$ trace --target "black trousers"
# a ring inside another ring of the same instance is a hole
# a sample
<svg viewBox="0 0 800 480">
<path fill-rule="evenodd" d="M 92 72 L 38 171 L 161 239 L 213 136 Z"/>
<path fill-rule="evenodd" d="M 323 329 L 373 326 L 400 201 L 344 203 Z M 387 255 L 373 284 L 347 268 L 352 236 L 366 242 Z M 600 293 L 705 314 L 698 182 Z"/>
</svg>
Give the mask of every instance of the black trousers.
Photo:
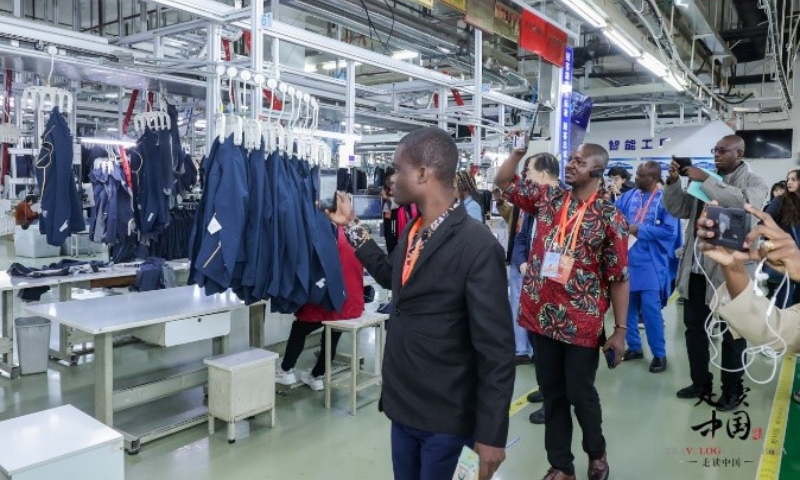
<svg viewBox="0 0 800 480">
<path fill-rule="evenodd" d="M 709 339 L 705 329 L 710 310 L 705 301 L 706 295 L 707 282 L 704 275 L 691 273 L 689 287 L 689 297 L 684 304 L 684 321 L 686 328 L 685 336 L 692 383 L 698 387 L 710 390 L 713 385 L 713 376 L 709 368 L 710 360 Z M 731 370 L 743 369 L 742 355 L 747 346 L 745 338 L 735 340 L 729 331 L 723 335 L 721 347 L 721 364 L 723 368 Z M 739 393 L 742 383 L 743 371 L 735 373 L 722 371 L 721 376 L 723 392 L 734 394 Z"/>
<path fill-rule="evenodd" d="M 323 323 L 306 322 L 295 320 L 292 325 L 283 361 L 281 367 L 284 371 L 288 371 L 295 367 L 297 361 L 305 346 L 305 338 L 310 334 L 324 327 Z M 312 370 L 312 376 L 317 377 L 321 376 L 325 374 L 325 338 L 323 333 L 321 341 L 321 350 L 315 366 Z M 335 356 L 336 349 L 342 332 L 333 331 L 331 340 L 332 356 Z"/>
<path fill-rule="evenodd" d="M 532 343 L 536 346 L 535 367 L 540 390 L 544 397 L 545 421 L 545 447 L 549 463 L 555 468 L 569 475 L 574 475 L 574 457 L 571 450 L 573 426 L 571 410 L 573 406 L 583 434 L 583 448 L 591 460 L 601 459 L 606 450 L 606 442 L 602 432 L 602 414 L 599 396 L 595 387 L 595 380 L 599 362 L 600 352 L 599 348 L 589 348 L 567 344 L 541 335 L 531 334 Z"/>
</svg>

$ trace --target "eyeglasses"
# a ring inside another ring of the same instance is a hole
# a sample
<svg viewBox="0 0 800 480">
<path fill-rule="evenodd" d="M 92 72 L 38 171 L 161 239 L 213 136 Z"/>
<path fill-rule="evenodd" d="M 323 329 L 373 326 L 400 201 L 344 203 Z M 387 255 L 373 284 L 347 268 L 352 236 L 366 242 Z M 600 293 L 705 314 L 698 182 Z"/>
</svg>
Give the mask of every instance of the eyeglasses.
<svg viewBox="0 0 800 480">
<path fill-rule="evenodd" d="M 737 150 L 735 149 L 728 149 L 720 147 L 715 147 L 711 149 L 711 153 L 713 154 L 718 153 L 723 154 L 727 152 L 734 152 Z"/>
</svg>

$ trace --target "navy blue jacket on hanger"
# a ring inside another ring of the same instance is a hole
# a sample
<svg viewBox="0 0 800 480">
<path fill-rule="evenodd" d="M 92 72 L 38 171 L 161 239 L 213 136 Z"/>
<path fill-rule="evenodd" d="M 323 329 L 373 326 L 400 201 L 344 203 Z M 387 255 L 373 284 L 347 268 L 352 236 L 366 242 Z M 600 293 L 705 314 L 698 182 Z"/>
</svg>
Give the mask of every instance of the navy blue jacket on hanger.
<svg viewBox="0 0 800 480">
<path fill-rule="evenodd" d="M 73 144 L 68 125 L 56 106 L 52 111 L 46 125 L 41 149 L 36 164 L 36 176 L 41 194 L 41 205 L 42 211 L 39 222 L 40 232 L 46 236 L 47 243 L 53 246 L 61 246 L 72 233 L 84 231 L 86 227 L 82 210 L 83 204 L 78 194 L 75 175 L 72 167 L 73 157 Z"/>
</svg>

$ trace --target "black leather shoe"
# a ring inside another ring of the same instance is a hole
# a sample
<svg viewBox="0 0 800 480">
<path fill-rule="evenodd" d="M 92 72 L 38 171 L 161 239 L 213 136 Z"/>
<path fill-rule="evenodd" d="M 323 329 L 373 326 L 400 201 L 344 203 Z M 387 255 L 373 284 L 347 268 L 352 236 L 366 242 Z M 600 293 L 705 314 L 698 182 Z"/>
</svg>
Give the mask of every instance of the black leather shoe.
<svg viewBox="0 0 800 480">
<path fill-rule="evenodd" d="M 654 358 L 651 363 L 649 369 L 650 373 L 659 373 L 664 372 L 667 368 L 667 360 L 665 356 L 660 358 Z"/>
<path fill-rule="evenodd" d="M 624 355 L 623 358 L 624 361 L 638 360 L 644 358 L 643 352 L 639 351 L 627 350 Z"/>
<path fill-rule="evenodd" d="M 540 390 L 527 395 L 527 401 L 530 403 L 539 403 L 543 402 L 544 398 L 543 395 Z"/>
<path fill-rule="evenodd" d="M 529 419 L 530 422 L 534 424 L 544 424 L 545 422 L 545 415 L 544 408 L 539 408 L 541 409 L 537 410 L 530 414 Z"/>
<path fill-rule="evenodd" d="M 526 355 L 517 355 L 515 358 L 515 364 L 516 366 L 525 365 L 529 365 L 531 362 L 531 357 L 530 357 Z"/>
<path fill-rule="evenodd" d="M 682 389 L 677 392 L 677 398 L 687 399 L 698 398 L 702 396 L 708 396 L 711 392 L 711 387 L 701 387 L 693 384 L 689 386 Z"/>
</svg>

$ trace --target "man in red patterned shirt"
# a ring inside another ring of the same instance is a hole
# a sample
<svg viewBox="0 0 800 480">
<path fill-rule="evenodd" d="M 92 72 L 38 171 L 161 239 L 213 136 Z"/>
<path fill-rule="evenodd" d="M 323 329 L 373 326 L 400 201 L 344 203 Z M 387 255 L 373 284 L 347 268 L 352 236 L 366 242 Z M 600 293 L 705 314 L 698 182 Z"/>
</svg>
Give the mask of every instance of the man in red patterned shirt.
<svg viewBox="0 0 800 480">
<path fill-rule="evenodd" d="M 508 200 L 537 218 L 537 230 L 530 254 L 529 268 L 524 278 L 519 323 L 531 332 L 535 343 L 537 380 L 544 397 L 545 419 L 545 446 L 551 467 L 543 480 L 574 480 L 571 405 L 583 432 L 583 446 L 589 457 L 589 480 L 605 480 L 609 475 L 599 396 L 594 385 L 601 347 L 605 352 L 613 351 L 615 367 L 624 356 L 626 320 L 629 296 L 628 275 L 628 225 L 623 215 L 600 195 L 604 172 L 608 162 L 606 149 L 594 144 L 582 144 L 575 151 L 565 169 L 565 180 L 570 190 L 521 180 L 514 174 L 526 151 L 516 149 L 499 169 L 494 181 Z M 613 304 L 615 323 L 613 335 L 605 341 L 604 315 Z"/>
</svg>

